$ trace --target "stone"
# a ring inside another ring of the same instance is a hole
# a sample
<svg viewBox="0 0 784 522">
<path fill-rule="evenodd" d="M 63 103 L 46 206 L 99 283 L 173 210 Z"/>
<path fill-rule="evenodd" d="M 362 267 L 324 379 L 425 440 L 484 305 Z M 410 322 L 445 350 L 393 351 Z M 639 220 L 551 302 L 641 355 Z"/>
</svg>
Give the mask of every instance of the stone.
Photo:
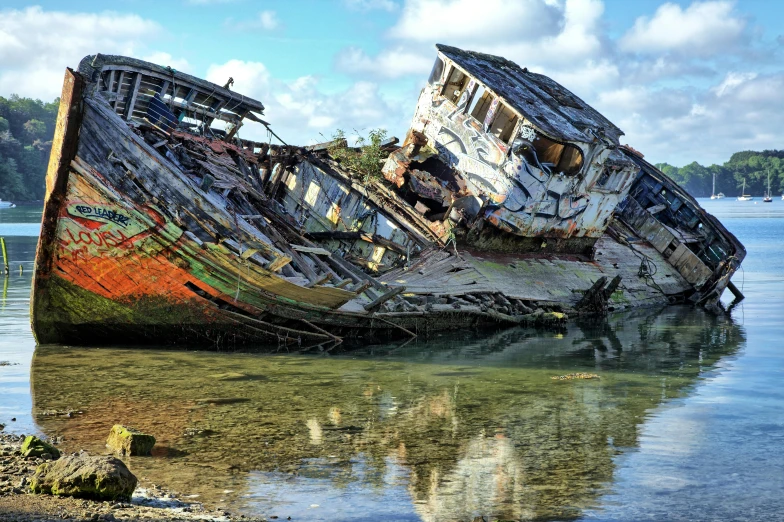
<svg viewBox="0 0 784 522">
<path fill-rule="evenodd" d="M 67 496 L 97 500 L 129 500 L 137 484 L 137 479 L 128 469 L 122 461 L 115 457 L 107 456 L 91 456 L 83 453 L 63 457 L 58 460 L 41 464 L 37 469 L 31 480 L 30 489 L 33 493 L 42 493 L 60 496 Z"/>
<path fill-rule="evenodd" d="M 57 459 L 61 456 L 59 450 L 50 444 L 33 435 L 25 437 L 25 438 L 20 450 L 21 454 L 25 457 L 40 457 L 45 454 L 49 454 L 52 459 Z"/>
<path fill-rule="evenodd" d="M 114 425 L 111 430 L 107 442 L 107 446 L 116 453 L 123 456 L 143 456 L 150 455 L 152 449 L 156 441 L 155 437 L 144 433 L 138 430 L 120 425 Z"/>
</svg>

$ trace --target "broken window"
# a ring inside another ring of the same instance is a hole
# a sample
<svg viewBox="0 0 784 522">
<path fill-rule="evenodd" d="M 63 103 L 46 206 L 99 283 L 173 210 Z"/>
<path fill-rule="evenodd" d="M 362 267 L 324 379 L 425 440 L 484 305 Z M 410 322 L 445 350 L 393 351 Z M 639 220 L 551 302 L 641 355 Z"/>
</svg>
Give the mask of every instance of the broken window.
<svg viewBox="0 0 784 522">
<path fill-rule="evenodd" d="M 504 103 L 499 103 L 495 117 L 489 131 L 503 142 L 508 143 L 512 136 L 518 121 L 518 116 L 508 107 Z"/>
<path fill-rule="evenodd" d="M 471 103 L 469 107 L 469 113 L 480 122 L 484 122 L 486 116 L 495 98 L 484 86 L 479 85 L 474 95 Z"/>
<path fill-rule="evenodd" d="M 463 91 L 470 81 L 470 78 L 460 70 L 453 66 L 451 70 L 445 86 L 443 92 L 444 97 L 448 100 L 454 103 L 457 103 Z"/>
<path fill-rule="evenodd" d="M 603 189 L 615 192 L 619 192 L 625 183 L 627 178 L 627 172 L 618 166 L 610 165 L 611 166 L 606 166 L 596 182 L 596 186 Z"/>
<path fill-rule="evenodd" d="M 439 82 L 441 78 L 443 71 L 444 67 L 444 63 L 440 57 L 436 59 L 436 61 L 431 71 L 428 81 L 431 85 Z"/>
<path fill-rule="evenodd" d="M 566 175 L 574 175 L 580 172 L 583 164 L 583 154 L 579 147 L 566 143 L 558 143 L 538 133 L 531 143 L 525 139 L 520 147 L 515 148 L 515 153 L 522 156 L 529 164 L 554 173 L 562 173 Z M 533 144 L 533 150 L 528 144 Z"/>
</svg>

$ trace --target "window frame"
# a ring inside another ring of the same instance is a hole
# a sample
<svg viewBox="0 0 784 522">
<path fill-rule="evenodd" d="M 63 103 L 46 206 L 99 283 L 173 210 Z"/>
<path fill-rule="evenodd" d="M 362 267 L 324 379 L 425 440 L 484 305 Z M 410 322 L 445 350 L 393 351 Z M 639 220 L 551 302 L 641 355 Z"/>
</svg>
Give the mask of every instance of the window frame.
<svg viewBox="0 0 784 522">
<path fill-rule="evenodd" d="M 516 137 L 519 127 L 525 119 L 525 116 L 515 109 L 501 96 L 497 94 L 485 84 L 451 60 L 443 60 L 444 70 L 448 70 L 443 84 L 439 90 L 439 96 L 456 108 L 459 108 L 459 102 L 470 87 L 471 91 L 465 104 L 460 113 L 467 115 L 480 125 L 484 134 L 491 135 L 500 142 L 510 146 Z M 491 129 L 502 110 L 498 109 L 499 104 L 512 113 L 517 120 L 512 129 L 508 140 L 503 140 L 492 133 Z M 446 94 L 449 85 L 449 80 L 456 70 L 460 72 L 466 77 L 466 82 L 459 92 L 459 96 L 454 100 L 450 99 Z M 481 97 L 486 94 L 490 97 L 489 104 L 482 120 L 473 115 L 474 103 L 481 90 Z M 493 112 L 490 122 L 486 122 L 487 116 L 492 108 Z"/>
<path fill-rule="evenodd" d="M 536 139 L 543 138 L 556 145 L 559 145 L 563 147 L 559 155 L 559 164 L 562 160 L 567 147 L 574 148 L 578 153 L 581 160 L 579 168 L 574 172 L 557 171 L 555 168 L 551 169 L 551 174 L 557 174 L 563 172 L 563 175 L 571 178 L 579 176 L 583 176 L 583 170 L 586 165 L 586 155 L 581 147 L 569 142 L 555 139 L 542 132 L 538 128 L 534 127 L 537 135 L 530 143 L 534 147 L 537 159 L 541 162 L 543 158 L 540 158 L 540 151 L 536 147 Z M 522 120 L 518 122 L 518 128 L 512 141 L 518 137 L 520 127 L 523 123 Z M 523 155 L 519 156 L 530 165 L 535 166 Z M 510 154 L 514 153 L 514 147 L 510 147 Z M 593 186 L 597 185 L 594 181 Z M 557 164 L 553 166 L 558 167 Z"/>
<path fill-rule="evenodd" d="M 460 99 L 470 84 L 472 79 L 475 83 L 479 83 L 475 78 L 464 70 L 453 63 L 452 63 L 444 80 L 444 83 L 440 90 L 439 95 L 444 99 L 456 107 Z M 450 79 L 456 70 L 462 73 L 466 80 L 464 85 L 460 88 L 459 93 L 455 100 L 450 99 L 446 94 L 446 92 L 450 85 Z"/>
</svg>

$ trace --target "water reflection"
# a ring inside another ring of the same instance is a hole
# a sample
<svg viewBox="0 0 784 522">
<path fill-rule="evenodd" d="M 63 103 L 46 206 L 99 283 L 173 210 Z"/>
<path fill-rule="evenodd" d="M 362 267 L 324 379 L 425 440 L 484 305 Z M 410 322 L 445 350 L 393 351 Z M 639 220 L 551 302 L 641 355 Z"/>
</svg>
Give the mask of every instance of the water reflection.
<svg viewBox="0 0 784 522">
<path fill-rule="evenodd" d="M 638 445 L 638 432 L 648 412 L 670 399 L 682 396 L 721 358 L 735 352 L 744 340 L 744 331 L 726 318 L 717 318 L 689 308 L 669 308 L 662 311 L 638 311 L 614 317 L 598 326 L 590 322 L 571 324 L 558 333 L 520 329 L 469 338 L 446 335 L 428 343 L 368 347 L 360 351 L 326 356 L 39 347 L 32 363 L 33 414 L 38 425 L 49 436 L 64 436 L 66 447 L 101 452 L 111 425 L 120 422 L 151 432 L 159 439 L 153 458 L 130 458 L 131 470 L 149 481 L 263 514 L 307 518 L 456 520 L 481 515 L 506 519 L 573 519 L 595 504 L 613 477 L 615 456 Z M 550 377 L 575 372 L 598 373 L 601 379 L 559 381 Z"/>
</svg>

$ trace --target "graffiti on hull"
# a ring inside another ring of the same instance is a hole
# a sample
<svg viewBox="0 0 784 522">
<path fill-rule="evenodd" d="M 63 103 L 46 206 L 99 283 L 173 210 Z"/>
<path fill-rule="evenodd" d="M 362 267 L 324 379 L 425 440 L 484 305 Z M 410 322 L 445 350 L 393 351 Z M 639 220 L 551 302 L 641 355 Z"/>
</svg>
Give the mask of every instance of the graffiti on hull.
<svg viewBox="0 0 784 522">
<path fill-rule="evenodd" d="M 575 185 L 573 179 L 532 167 L 523 159 L 514 154 L 507 154 L 508 148 L 480 129 L 480 124 L 464 111 L 473 85 L 469 85 L 456 106 L 439 97 L 431 104 L 431 119 L 425 129 L 425 133 L 435 146 L 442 161 L 459 170 L 474 193 L 486 195 L 491 202 L 485 216 L 492 222 L 508 222 L 515 234 L 531 226 L 534 218 L 543 218 L 551 222 L 571 220 L 586 210 L 590 199 L 589 195 L 584 193 L 574 193 Z"/>
</svg>

